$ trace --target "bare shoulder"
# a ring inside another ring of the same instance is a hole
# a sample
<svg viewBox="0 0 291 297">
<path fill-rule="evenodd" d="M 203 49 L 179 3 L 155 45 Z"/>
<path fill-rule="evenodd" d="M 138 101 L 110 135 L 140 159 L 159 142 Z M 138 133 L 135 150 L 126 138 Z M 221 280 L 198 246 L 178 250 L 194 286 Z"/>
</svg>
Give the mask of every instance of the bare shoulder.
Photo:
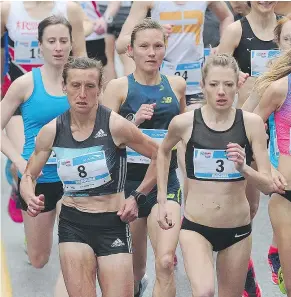
<svg viewBox="0 0 291 297">
<path fill-rule="evenodd" d="M 251 129 L 252 125 L 262 124 L 263 122 L 262 118 L 258 115 L 257 114 L 246 111 L 243 111 L 243 117 L 245 125 L 248 125 Z"/>
<path fill-rule="evenodd" d="M 267 93 L 274 96 L 286 96 L 288 91 L 288 76 L 286 76 L 282 78 L 271 83 L 268 88 L 267 88 L 265 92 L 269 92 Z"/>
<path fill-rule="evenodd" d="M 107 85 L 105 91 L 106 92 L 110 91 L 110 93 L 114 93 L 113 92 L 123 101 L 124 101 L 127 95 L 128 89 L 128 80 L 126 76 L 124 76 L 119 78 L 111 80 Z"/>
<path fill-rule="evenodd" d="M 8 23 L 7 22 L 10 10 L 11 2 L 9 1 L 1 1 L 0 5 L 1 9 L 1 17 L 4 24 Z"/>
<path fill-rule="evenodd" d="M 173 133 L 177 135 L 179 134 L 181 136 L 186 135 L 190 127 L 192 132 L 192 126 L 194 114 L 194 111 L 192 110 L 179 115 L 175 116 L 170 123 L 169 128 L 170 133 Z"/>
<path fill-rule="evenodd" d="M 180 76 L 167 76 L 167 78 L 172 88 L 180 94 L 185 92 L 186 88 L 186 82 L 184 78 Z"/>
<path fill-rule="evenodd" d="M 7 94 L 17 93 L 17 96 L 21 97 L 24 101 L 31 96 L 31 95 L 33 91 L 34 85 L 32 72 L 29 72 L 19 77 L 13 82 L 8 91 Z"/>
</svg>

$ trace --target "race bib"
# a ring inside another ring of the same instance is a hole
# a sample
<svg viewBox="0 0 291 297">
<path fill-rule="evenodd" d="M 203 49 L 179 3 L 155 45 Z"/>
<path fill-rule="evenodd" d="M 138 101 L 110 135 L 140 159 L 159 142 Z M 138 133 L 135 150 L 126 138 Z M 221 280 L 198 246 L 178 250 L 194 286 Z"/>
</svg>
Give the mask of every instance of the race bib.
<svg viewBox="0 0 291 297">
<path fill-rule="evenodd" d="M 171 76 L 176 75 L 181 76 L 185 79 L 187 87 L 187 93 L 192 94 L 193 94 L 199 90 L 200 90 L 200 82 L 202 78 L 201 70 L 202 66 L 202 62 L 185 63 L 179 64 L 173 64 L 169 62 L 165 61 L 163 61 L 160 71 L 162 74 Z"/>
<path fill-rule="evenodd" d="M 85 190 L 98 187 L 103 185 L 109 182 L 111 178 L 107 165 L 104 151 L 100 151 L 71 158 L 58 160 L 58 173 L 62 180 L 64 187 L 64 191 L 76 191 Z"/>
<path fill-rule="evenodd" d="M 238 179 L 242 177 L 241 173 L 235 169 L 235 165 L 233 161 L 229 161 L 226 156 L 226 152 L 223 150 L 214 150 L 198 149 L 194 148 L 193 160 L 194 166 L 194 174 L 196 178 L 207 179 L 212 179 L 221 180 L 219 179 L 229 180 Z"/>
<path fill-rule="evenodd" d="M 138 153 L 131 149 L 132 148 L 127 147 L 126 149 L 127 153 L 127 161 L 128 163 L 145 164 L 150 164 L 151 160 L 148 158 Z M 150 137 L 159 144 L 161 144 L 167 133 L 167 130 L 151 129 L 140 129 L 143 134 L 145 134 Z"/>
<path fill-rule="evenodd" d="M 279 50 L 252 50 L 251 53 L 251 76 L 256 77 L 257 77 L 266 72 L 270 64 L 271 60 L 279 56 L 280 52 Z"/>
<path fill-rule="evenodd" d="M 44 62 L 40 52 L 40 49 L 38 45 L 38 41 L 15 41 L 14 48 L 14 59 L 15 63 L 20 64 L 28 64 L 36 65 L 43 64 Z"/>
</svg>

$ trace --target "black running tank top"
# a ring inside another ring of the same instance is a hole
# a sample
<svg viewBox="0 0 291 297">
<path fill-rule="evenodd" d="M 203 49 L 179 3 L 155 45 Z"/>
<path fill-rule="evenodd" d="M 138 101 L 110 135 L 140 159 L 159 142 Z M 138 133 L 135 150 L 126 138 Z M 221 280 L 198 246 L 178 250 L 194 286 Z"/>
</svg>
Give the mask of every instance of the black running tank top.
<svg viewBox="0 0 291 297">
<path fill-rule="evenodd" d="M 109 122 L 111 114 L 111 110 L 99 104 L 97 111 L 95 123 L 92 133 L 85 141 L 76 141 L 73 137 L 70 126 L 71 124 L 70 111 L 66 112 L 57 118 L 56 134 L 53 145 L 53 151 L 56 153 L 58 173 L 64 187 L 64 195 L 73 197 L 84 196 L 97 196 L 113 194 L 123 191 L 126 177 L 126 149 L 118 148 L 113 141 L 109 126 Z"/>
<path fill-rule="evenodd" d="M 266 41 L 261 40 L 257 38 L 252 29 L 246 17 L 244 17 L 240 20 L 242 29 L 242 35 L 238 46 L 235 50 L 233 56 L 235 57 L 242 72 L 247 73 L 251 76 L 251 50 L 270 50 L 278 48 L 277 44 L 272 40 Z M 279 19 L 278 15 L 276 19 Z"/>
<path fill-rule="evenodd" d="M 201 109 L 202 108 L 194 110 L 194 117 L 192 133 L 190 138 L 187 144 L 185 157 L 187 177 L 191 179 L 214 181 L 221 181 L 228 182 L 244 180 L 244 177 L 235 169 L 234 162 L 227 160 L 226 151 L 228 142 L 237 143 L 242 147 L 245 148 L 246 156 L 246 164 L 250 166 L 252 155 L 252 151 L 246 134 L 242 110 L 237 109 L 234 121 L 232 125 L 228 130 L 222 131 L 217 131 L 213 130 L 206 125 L 203 119 Z"/>
</svg>

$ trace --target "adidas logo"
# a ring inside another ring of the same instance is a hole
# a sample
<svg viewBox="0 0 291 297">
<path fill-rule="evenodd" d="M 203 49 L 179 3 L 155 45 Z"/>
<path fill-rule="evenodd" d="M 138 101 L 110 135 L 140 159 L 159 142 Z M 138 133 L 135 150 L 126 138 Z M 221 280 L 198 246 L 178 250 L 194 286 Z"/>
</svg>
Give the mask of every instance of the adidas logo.
<svg viewBox="0 0 291 297">
<path fill-rule="evenodd" d="M 94 138 L 98 138 L 107 136 L 107 135 L 101 128 L 96 134 L 94 137 Z"/>
<path fill-rule="evenodd" d="M 126 245 L 123 243 L 125 242 L 123 242 L 118 238 L 112 243 L 111 247 L 118 247 Z"/>
</svg>

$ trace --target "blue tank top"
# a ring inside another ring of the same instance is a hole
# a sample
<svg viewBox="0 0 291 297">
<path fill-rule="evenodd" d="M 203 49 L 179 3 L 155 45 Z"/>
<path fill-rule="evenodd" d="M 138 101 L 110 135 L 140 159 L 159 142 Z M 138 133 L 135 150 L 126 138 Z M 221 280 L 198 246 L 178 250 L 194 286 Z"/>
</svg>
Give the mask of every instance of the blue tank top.
<svg viewBox="0 0 291 297">
<path fill-rule="evenodd" d="M 180 104 L 175 94 L 172 89 L 166 76 L 161 74 L 161 81 L 159 84 L 151 86 L 146 85 L 142 85 L 136 81 L 133 74 L 128 75 L 128 92 L 126 100 L 120 107 L 119 114 L 128 120 L 132 120 L 134 116 L 142 104 L 148 104 L 157 103 L 151 120 L 145 120 L 139 127 L 142 131 L 144 133 L 153 138 L 158 142 L 161 142 L 167 132 L 168 126 L 173 118 L 180 113 Z M 143 180 L 149 164 L 150 160 L 127 148 L 127 160 L 128 164 L 127 177 L 128 180 L 135 180 L 139 181 Z M 177 168 L 177 151 L 173 149 L 170 167 L 170 173 Z"/>
<path fill-rule="evenodd" d="M 271 164 L 276 168 L 278 168 L 279 152 L 277 142 L 276 128 L 275 124 L 274 113 L 272 113 L 269 118 L 269 129 L 270 133 L 269 150 L 269 156 Z"/>
<path fill-rule="evenodd" d="M 69 109 L 69 104 L 66 96 L 53 96 L 48 94 L 45 89 L 43 83 L 40 68 L 33 68 L 32 71 L 34 87 L 33 91 L 30 97 L 20 106 L 24 124 L 25 142 L 22 155 L 25 160 L 29 159 L 35 148 L 35 139 L 42 127 Z M 42 170 L 43 175 L 38 178 L 37 183 L 48 183 L 60 181 L 57 172 L 57 165 L 55 156 L 52 154 L 47 163 Z M 22 176 L 18 173 L 20 178 Z"/>
</svg>

